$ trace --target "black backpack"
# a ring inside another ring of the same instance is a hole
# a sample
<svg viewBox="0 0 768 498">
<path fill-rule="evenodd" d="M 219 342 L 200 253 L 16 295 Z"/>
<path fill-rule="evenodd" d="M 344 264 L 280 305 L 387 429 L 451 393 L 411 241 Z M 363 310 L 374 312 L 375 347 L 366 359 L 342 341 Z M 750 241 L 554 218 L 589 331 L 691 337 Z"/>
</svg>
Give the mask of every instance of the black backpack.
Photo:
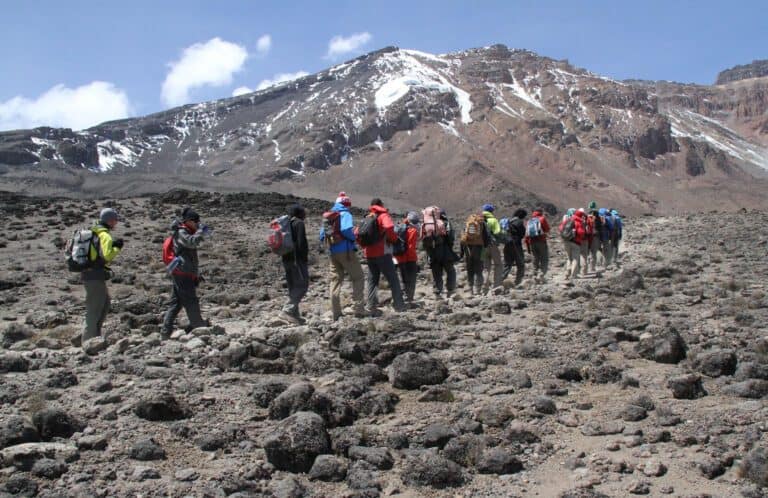
<svg viewBox="0 0 768 498">
<path fill-rule="evenodd" d="M 397 241 L 393 244 L 392 248 L 394 256 L 398 256 L 402 255 L 406 253 L 408 248 L 407 243 L 407 231 L 408 225 L 402 223 L 396 225 L 394 229 L 395 233 L 397 236 Z"/>
<path fill-rule="evenodd" d="M 381 240 L 382 236 L 377 221 L 379 215 L 373 214 L 365 217 L 360 226 L 358 232 L 358 237 L 359 241 L 362 246 L 370 246 L 375 244 Z"/>
</svg>

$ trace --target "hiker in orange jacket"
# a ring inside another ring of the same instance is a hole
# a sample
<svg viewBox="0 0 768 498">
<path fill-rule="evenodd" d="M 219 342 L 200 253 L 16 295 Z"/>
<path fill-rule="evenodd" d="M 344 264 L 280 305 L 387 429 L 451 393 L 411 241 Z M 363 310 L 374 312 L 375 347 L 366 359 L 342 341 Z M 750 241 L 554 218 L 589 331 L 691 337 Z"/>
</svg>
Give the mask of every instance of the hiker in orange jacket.
<svg viewBox="0 0 768 498">
<path fill-rule="evenodd" d="M 419 272 L 417 248 L 419 237 L 419 228 L 420 218 L 417 212 L 411 210 L 403 221 L 405 225 L 405 253 L 395 256 L 402 280 L 406 304 L 411 308 L 414 303 L 414 297 L 418 272 Z"/>
</svg>

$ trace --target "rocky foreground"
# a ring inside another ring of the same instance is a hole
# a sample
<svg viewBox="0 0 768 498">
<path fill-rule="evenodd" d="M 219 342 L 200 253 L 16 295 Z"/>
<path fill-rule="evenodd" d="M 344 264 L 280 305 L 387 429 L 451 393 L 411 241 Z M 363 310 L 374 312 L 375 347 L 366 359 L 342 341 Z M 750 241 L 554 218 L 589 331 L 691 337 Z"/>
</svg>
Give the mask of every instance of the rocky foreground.
<svg viewBox="0 0 768 498">
<path fill-rule="evenodd" d="M 568 287 L 562 281 L 560 242 L 551 241 L 553 268 L 547 284 L 524 283 L 522 287 L 480 299 L 461 293 L 449 302 L 433 300 L 427 271 L 419 276 L 420 309 L 373 319 L 328 321 L 326 256 L 316 254 L 304 326 L 288 326 L 275 318 L 284 296 L 280 265 L 263 244 L 265 223 L 293 200 L 284 196 L 174 193 L 113 203 L 126 219 L 115 232 L 127 240 L 110 285 L 114 305 L 103 338 L 74 347 L 82 322 L 84 293 L 75 274 L 66 273 L 60 249 L 72 230 L 94 217 L 103 203 L 0 196 L 1 257 L 0 282 L 0 496 L 465 496 L 741 496 L 768 497 L 767 429 L 768 397 L 767 279 L 768 213 L 628 219 L 620 268 L 589 275 Z M 160 246 L 175 210 L 189 201 L 215 229 L 215 238 L 200 252 L 206 280 L 200 290 L 204 313 L 215 325 L 160 341 L 159 322 L 171 289 L 160 260 Z M 308 201 L 310 232 L 315 234 L 325 202 Z"/>
</svg>

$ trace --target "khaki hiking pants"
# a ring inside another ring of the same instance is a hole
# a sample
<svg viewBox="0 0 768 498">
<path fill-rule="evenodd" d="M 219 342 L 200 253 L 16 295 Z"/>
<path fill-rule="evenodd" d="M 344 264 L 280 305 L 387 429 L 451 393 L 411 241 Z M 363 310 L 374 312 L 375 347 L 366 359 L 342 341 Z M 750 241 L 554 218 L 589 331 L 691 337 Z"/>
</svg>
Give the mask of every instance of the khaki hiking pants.
<svg viewBox="0 0 768 498">
<path fill-rule="evenodd" d="M 365 312 L 364 287 L 364 275 L 362 267 L 356 252 L 352 251 L 347 252 L 331 254 L 330 259 L 331 280 L 330 293 L 330 301 L 333 318 L 336 319 L 342 315 L 341 296 L 341 290 L 345 276 L 349 275 L 352 285 L 352 295 L 354 302 L 354 312 L 360 314 Z"/>
<path fill-rule="evenodd" d="M 605 268 L 608 268 L 611 264 L 613 258 L 614 248 L 612 242 L 609 240 L 601 241 L 600 251 L 602 254 Z"/>
<path fill-rule="evenodd" d="M 531 250 L 533 257 L 534 274 L 540 273 L 542 277 L 548 272 L 549 255 L 548 246 L 545 240 L 531 241 Z"/>
<path fill-rule="evenodd" d="M 110 298 L 105 280 L 86 280 L 83 282 L 86 295 L 85 303 L 86 313 L 84 328 L 82 334 L 82 343 L 84 343 L 89 339 L 101 336 L 101 330 L 110 306 Z"/>
<path fill-rule="evenodd" d="M 484 253 L 484 265 L 488 272 L 488 276 L 485 282 L 485 285 L 495 287 L 501 286 L 504 276 L 504 266 L 503 266 L 501 250 L 497 244 L 491 243 L 486 249 Z"/>
<path fill-rule="evenodd" d="M 589 244 L 589 255 L 588 253 L 589 261 L 589 269 L 594 272 L 597 270 L 597 262 L 600 246 L 600 241 L 596 236 Z"/>
<path fill-rule="evenodd" d="M 577 278 L 580 270 L 580 261 L 582 253 L 582 245 L 569 241 L 564 241 L 566 254 L 568 259 L 567 260 L 565 279 L 568 280 Z"/>
</svg>

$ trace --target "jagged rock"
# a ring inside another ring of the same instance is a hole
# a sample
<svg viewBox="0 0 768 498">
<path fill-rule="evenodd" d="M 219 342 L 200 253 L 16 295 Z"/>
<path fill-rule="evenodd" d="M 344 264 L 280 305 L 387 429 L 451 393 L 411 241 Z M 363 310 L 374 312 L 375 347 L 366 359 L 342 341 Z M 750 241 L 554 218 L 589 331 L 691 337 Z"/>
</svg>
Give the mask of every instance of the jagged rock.
<svg viewBox="0 0 768 498">
<path fill-rule="evenodd" d="M 77 377 L 73 372 L 64 370 L 60 370 L 51 375 L 46 382 L 47 387 L 64 389 L 78 385 L 79 381 Z"/>
<path fill-rule="evenodd" d="M 609 421 L 603 422 L 596 420 L 592 420 L 584 424 L 580 429 L 581 433 L 586 436 L 599 436 L 617 434 L 624 430 L 624 425 L 615 421 Z"/>
<path fill-rule="evenodd" d="M 640 340 L 635 348 L 640 357 L 661 363 L 675 364 L 686 358 L 687 347 L 683 339 L 677 331 L 673 329 L 670 329 L 658 334 L 645 333 L 640 336 Z"/>
<path fill-rule="evenodd" d="M 319 415 L 309 412 L 298 412 L 280 421 L 277 426 L 263 437 L 263 445 L 268 461 L 278 469 L 294 472 L 309 472 L 317 456 L 321 454 L 331 453 L 331 445 L 324 421 Z"/>
<path fill-rule="evenodd" d="M 79 453 L 76 447 L 68 444 L 45 442 L 38 442 L 34 443 L 25 443 L 12 446 L 0 450 L 0 463 L 4 466 L 8 466 L 12 465 L 18 468 L 26 470 L 30 469 L 35 461 L 46 458 L 68 462 L 74 461 L 79 457 Z"/>
<path fill-rule="evenodd" d="M 763 447 L 757 447 L 748 453 L 744 458 L 741 463 L 740 471 L 742 476 L 747 479 L 762 487 L 768 486 L 768 451 Z"/>
<path fill-rule="evenodd" d="M 58 408 L 44 408 L 33 415 L 32 420 L 40 436 L 43 440 L 47 441 L 55 437 L 67 438 L 71 437 L 74 433 L 82 430 L 84 426 L 81 422 L 62 409 Z"/>
<path fill-rule="evenodd" d="M 534 406 L 535 410 L 539 413 L 546 414 L 554 414 L 557 412 L 557 408 L 555 402 L 550 398 L 546 396 L 538 396 L 534 401 Z"/>
<path fill-rule="evenodd" d="M 404 469 L 401 474 L 401 478 L 406 485 L 417 486 L 428 486 L 439 489 L 459 486 L 465 482 L 465 478 L 459 465 L 453 462 L 433 453 L 425 451 L 417 455 L 407 457 L 404 464 Z"/>
<path fill-rule="evenodd" d="M 306 409 L 315 390 L 312 384 L 305 382 L 301 382 L 290 386 L 273 400 L 269 406 L 270 419 L 283 419 L 294 413 Z"/>
<path fill-rule="evenodd" d="M 647 416 L 647 410 L 643 407 L 632 404 L 627 404 L 621 412 L 621 417 L 624 421 L 633 422 L 639 421 L 645 419 Z"/>
<path fill-rule="evenodd" d="M 101 336 L 89 339 L 82 344 L 83 351 L 87 354 L 93 356 L 107 349 L 108 345 L 107 341 Z"/>
<path fill-rule="evenodd" d="M 4 448 L 10 446 L 25 443 L 36 442 L 40 441 L 40 436 L 37 429 L 28 418 L 18 416 L 14 416 L 9 418 L 0 430 L 0 448 Z"/>
<path fill-rule="evenodd" d="M 36 476 L 48 479 L 56 479 L 68 471 L 68 467 L 66 463 L 52 459 L 45 458 L 35 461 L 31 469 L 31 473 Z"/>
<path fill-rule="evenodd" d="M 0 354 L 0 373 L 19 372 L 27 372 L 29 368 L 29 361 L 20 354 L 11 352 L 8 352 Z"/>
<path fill-rule="evenodd" d="M 407 352 L 396 357 L 390 366 L 389 377 L 389 381 L 394 387 L 404 389 L 417 389 L 423 385 L 431 385 L 443 383 L 448 374 L 447 368 L 441 361 L 428 355 L 421 353 Z"/>
<path fill-rule="evenodd" d="M 688 374 L 668 379 L 667 385 L 672 391 L 673 397 L 677 399 L 697 399 L 707 395 L 707 393 L 702 384 L 700 376 L 695 374 Z"/>
<path fill-rule="evenodd" d="M 3 329 L 1 338 L 0 339 L 0 346 L 6 349 L 10 348 L 14 344 L 21 341 L 27 340 L 33 337 L 34 335 L 33 331 L 23 324 L 17 323 L 13 323 L 8 325 Z"/>
<path fill-rule="evenodd" d="M 443 456 L 463 466 L 467 467 L 474 466 L 480 459 L 487 445 L 485 437 L 474 434 L 464 434 L 450 439 L 443 449 Z"/>
<path fill-rule="evenodd" d="M 439 423 L 433 423 L 424 428 L 422 436 L 422 441 L 425 447 L 437 447 L 442 448 L 451 439 L 458 436 L 458 432 L 454 427 Z"/>
<path fill-rule="evenodd" d="M 399 397 L 395 394 L 380 390 L 372 390 L 363 394 L 354 401 L 354 406 L 359 414 L 369 416 L 386 414 L 391 413 L 395 410 L 395 406 L 399 401 Z"/>
<path fill-rule="evenodd" d="M 723 393 L 744 398 L 760 399 L 768 395 L 768 381 L 760 379 L 750 379 L 732 384 L 723 388 Z"/>
<path fill-rule="evenodd" d="M 698 462 L 697 466 L 704 477 L 711 480 L 722 475 L 726 472 L 725 466 L 718 460 L 714 458 L 707 458 L 703 460 Z"/>
<path fill-rule="evenodd" d="M 309 472 L 309 476 L 310 480 L 318 480 L 328 482 L 338 482 L 343 481 L 346 477 L 348 469 L 348 463 L 346 459 L 341 458 L 331 455 L 318 455 Z"/>
<path fill-rule="evenodd" d="M 290 386 L 289 382 L 285 380 L 277 378 L 264 378 L 255 380 L 253 389 L 251 395 L 258 406 L 265 408 L 269 407 L 273 400 L 276 398 Z"/>
<path fill-rule="evenodd" d="M 483 453 L 476 466 L 479 473 L 484 474 L 510 474 L 519 472 L 523 470 L 523 465 L 514 455 L 510 450 L 500 447 L 496 447 L 487 450 Z"/>
<path fill-rule="evenodd" d="M 133 411 L 140 418 L 151 421 L 168 421 L 188 418 L 191 414 L 188 408 L 177 401 L 175 397 L 168 393 L 158 393 L 147 397 L 137 402 L 134 406 Z"/>
<path fill-rule="evenodd" d="M 10 476 L 4 485 L 4 490 L 14 496 L 25 497 L 33 497 L 37 495 L 38 491 L 38 484 L 32 479 L 27 478 L 26 476 L 16 474 L 11 476 Z"/>
<path fill-rule="evenodd" d="M 387 448 L 368 447 L 360 446 L 353 446 L 349 448 L 348 455 L 351 460 L 362 460 L 370 464 L 378 470 L 388 470 L 392 468 L 394 464 L 394 459 Z"/>
<path fill-rule="evenodd" d="M 148 438 L 137 441 L 132 447 L 130 453 L 130 458 L 141 461 L 164 460 L 166 457 L 166 453 L 164 449 L 158 445 L 156 441 L 152 438 Z"/>
<path fill-rule="evenodd" d="M 726 375 L 734 375 L 737 365 L 737 358 L 735 353 L 731 350 L 721 350 L 717 351 L 707 352 L 697 355 L 695 362 L 696 368 L 701 373 L 710 377 L 718 377 Z"/>
<path fill-rule="evenodd" d="M 306 488 L 295 478 L 290 476 L 280 479 L 275 479 L 270 482 L 269 489 L 272 497 L 277 498 L 302 498 L 306 496 Z"/>
</svg>

